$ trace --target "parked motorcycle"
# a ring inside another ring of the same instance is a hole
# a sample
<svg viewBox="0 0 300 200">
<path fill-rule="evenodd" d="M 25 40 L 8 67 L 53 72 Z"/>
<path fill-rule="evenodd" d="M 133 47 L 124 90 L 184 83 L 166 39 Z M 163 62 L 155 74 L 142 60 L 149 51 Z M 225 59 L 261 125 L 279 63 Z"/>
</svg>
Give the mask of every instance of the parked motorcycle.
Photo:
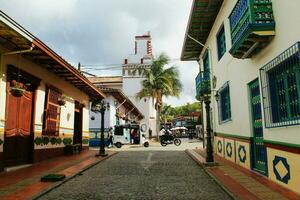
<svg viewBox="0 0 300 200">
<path fill-rule="evenodd" d="M 170 135 L 162 135 L 160 139 L 160 142 L 162 146 L 167 146 L 169 144 L 176 144 L 174 145 L 179 146 L 181 144 L 181 140 L 180 139 L 175 137 L 176 136 Z"/>
</svg>

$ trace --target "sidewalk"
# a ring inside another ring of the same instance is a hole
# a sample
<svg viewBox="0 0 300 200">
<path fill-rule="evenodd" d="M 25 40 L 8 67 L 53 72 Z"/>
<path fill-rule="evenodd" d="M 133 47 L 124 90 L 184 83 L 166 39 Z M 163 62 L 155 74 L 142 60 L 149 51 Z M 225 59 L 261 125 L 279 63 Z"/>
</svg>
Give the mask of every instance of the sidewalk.
<svg viewBox="0 0 300 200">
<path fill-rule="evenodd" d="M 265 177 L 257 173 L 250 171 L 239 166 L 227 160 L 216 155 L 214 155 L 216 165 L 212 166 L 207 165 L 205 161 L 205 152 L 201 149 L 196 149 L 192 150 L 185 150 L 198 164 L 202 165 L 208 174 L 225 190 L 235 199 L 250 200 L 283 200 L 288 199 L 295 200 L 300 199 L 300 195 L 297 194 L 271 181 Z"/>
<path fill-rule="evenodd" d="M 43 192 L 48 190 L 61 184 L 63 181 L 57 182 L 40 182 L 40 178 L 44 175 L 51 173 L 58 173 L 66 175 L 65 181 L 71 178 L 79 173 L 100 162 L 104 160 L 117 153 L 112 151 L 107 151 L 108 155 L 107 157 L 95 157 L 97 151 L 93 151 L 82 151 L 79 155 L 67 156 L 63 156 L 44 161 L 22 169 L 16 171 L 0 173 L 0 200 L 21 200 L 31 199 L 35 197 Z"/>
</svg>

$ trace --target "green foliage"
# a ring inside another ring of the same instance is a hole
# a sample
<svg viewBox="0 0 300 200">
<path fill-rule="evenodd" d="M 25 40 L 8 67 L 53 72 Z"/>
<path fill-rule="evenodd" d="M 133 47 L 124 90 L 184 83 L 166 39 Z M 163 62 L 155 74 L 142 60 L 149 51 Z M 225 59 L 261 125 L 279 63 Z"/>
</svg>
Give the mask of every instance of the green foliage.
<svg viewBox="0 0 300 200">
<path fill-rule="evenodd" d="M 50 141 L 48 137 L 43 137 L 42 140 L 44 145 L 47 145 L 49 142 Z"/>
<path fill-rule="evenodd" d="M 82 142 L 84 144 L 89 144 L 89 139 L 83 139 Z"/>
<path fill-rule="evenodd" d="M 201 111 L 201 104 L 198 102 L 194 102 L 196 103 L 188 103 L 185 105 L 174 107 L 165 104 L 162 109 L 162 116 L 166 118 L 163 119 L 167 119 L 168 122 L 172 121 L 173 118 L 177 116 L 186 116 L 191 112 L 197 112 Z M 162 122 L 166 122 L 162 119 L 161 118 Z"/>
<path fill-rule="evenodd" d="M 63 141 L 64 146 L 65 145 L 72 144 L 72 139 L 70 138 L 64 138 Z"/>
<path fill-rule="evenodd" d="M 140 99 L 144 97 L 152 97 L 155 99 L 156 109 L 160 109 L 162 105 L 162 96 L 174 96 L 178 97 L 182 89 L 182 85 L 179 78 L 179 73 L 176 67 L 173 66 L 168 68 L 164 68 L 169 64 L 169 57 L 164 54 L 160 54 L 157 58 L 153 59 L 152 64 L 150 70 L 146 70 L 145 73 L 146 79 L 142 81 L 142 90 L 135 95 Z"/>
<path fill-rule="evenodd" d="M 4 143 L 2 139 L 0 139 L 0 146 Z"/>
</svg>

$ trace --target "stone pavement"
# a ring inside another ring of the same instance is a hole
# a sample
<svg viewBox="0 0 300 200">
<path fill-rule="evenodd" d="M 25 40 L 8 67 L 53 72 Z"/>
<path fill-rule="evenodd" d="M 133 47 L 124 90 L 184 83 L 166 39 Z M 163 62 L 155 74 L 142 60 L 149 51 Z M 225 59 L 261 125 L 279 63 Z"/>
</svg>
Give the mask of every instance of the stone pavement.
<svg viewBox="0 0 300 200">
<path fill-rule="evenodd" d="M 126 200 L 131 199 L 173 199 L 187 199 L 224 200 L 231 199 L 224 190 L 219 187 L 212 178 L 183 151 L 120 151 L 117 155 L 98 164 L 55 189 L 41 197 L 40 200 L 64 200 L 71 199 L 75 200 L 90 199 L 122 199 Z"/>
<path fill-rule="evenodd" d="M 214 154 L 217 165 L 215 166 L 206 166 L 205 168 L 208 173 L 221 185 L 236 199 L 249 200 L 281 200 L 290 199 L 295 200 L 300 199 L 300 195 L 296 194 L 293 192 L 284 188 L 281 186 L 272 182 L 265 177 L 257 173 L 250 171 L 239 166 L 227 160 Z M 205 165 L 205 153 L 200 149 L 193 150 L 188 150 L 187 153 L 197 162 L 201 165 Z"/>
<path fill-rule="evenodd" d="M 82 151 L 79 155 L 67 156 L 63 156 L 55 158 L 38 163 L 32 165 L 32 166 L 17 170 L 18 171 L 4 172 L 0 173 L 0 200 L 22 200 L 31 199 L 35 196 L 42 192 L 51 188 L 57 185 L 57 183 L 44 182 L 40 182 L 40 178 L 44 175 L 51 173 L 58 173 L 65 174 L 67 179 L 87 168 L 97 163 L 104 158 L 95 157 L 96 151 Z M 110 156 L 117 153 L 112 151 L 108 152 Z"/>
</svg>

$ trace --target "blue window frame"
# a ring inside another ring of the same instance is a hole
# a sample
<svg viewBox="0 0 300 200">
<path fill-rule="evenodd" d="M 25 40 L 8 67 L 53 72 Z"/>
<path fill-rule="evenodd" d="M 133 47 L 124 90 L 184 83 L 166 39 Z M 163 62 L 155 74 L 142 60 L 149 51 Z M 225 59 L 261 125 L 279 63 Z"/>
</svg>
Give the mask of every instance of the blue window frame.
<svg viewBox="0 0 300 200">
<path fill-rule="evenodd" d="M 261 80 L 263 95 L 264 103 L 265 123 L 267 128 L 273 127 L 295 125 L 300 123 L 300 43 L 298 42 L 270 62 L 261 69 Z"/>
<path fill-rule="evenodd" d="M 226 82 L 218 91 L 219 98 L 218 102 L 219 114 L 219 123 L 223 123 L 231 120 L 231 110 L 230 99 L 230 95 L 229 82 Z"/>
<path fill-rule="evenodd" d="M 224 25 L 222 25 L 219 30 L 216 37 L 217 41 L 217 47 L 218 59 L 220 60 L 226 52 L 226 43 L 225 32 Z"/>
</svg>

